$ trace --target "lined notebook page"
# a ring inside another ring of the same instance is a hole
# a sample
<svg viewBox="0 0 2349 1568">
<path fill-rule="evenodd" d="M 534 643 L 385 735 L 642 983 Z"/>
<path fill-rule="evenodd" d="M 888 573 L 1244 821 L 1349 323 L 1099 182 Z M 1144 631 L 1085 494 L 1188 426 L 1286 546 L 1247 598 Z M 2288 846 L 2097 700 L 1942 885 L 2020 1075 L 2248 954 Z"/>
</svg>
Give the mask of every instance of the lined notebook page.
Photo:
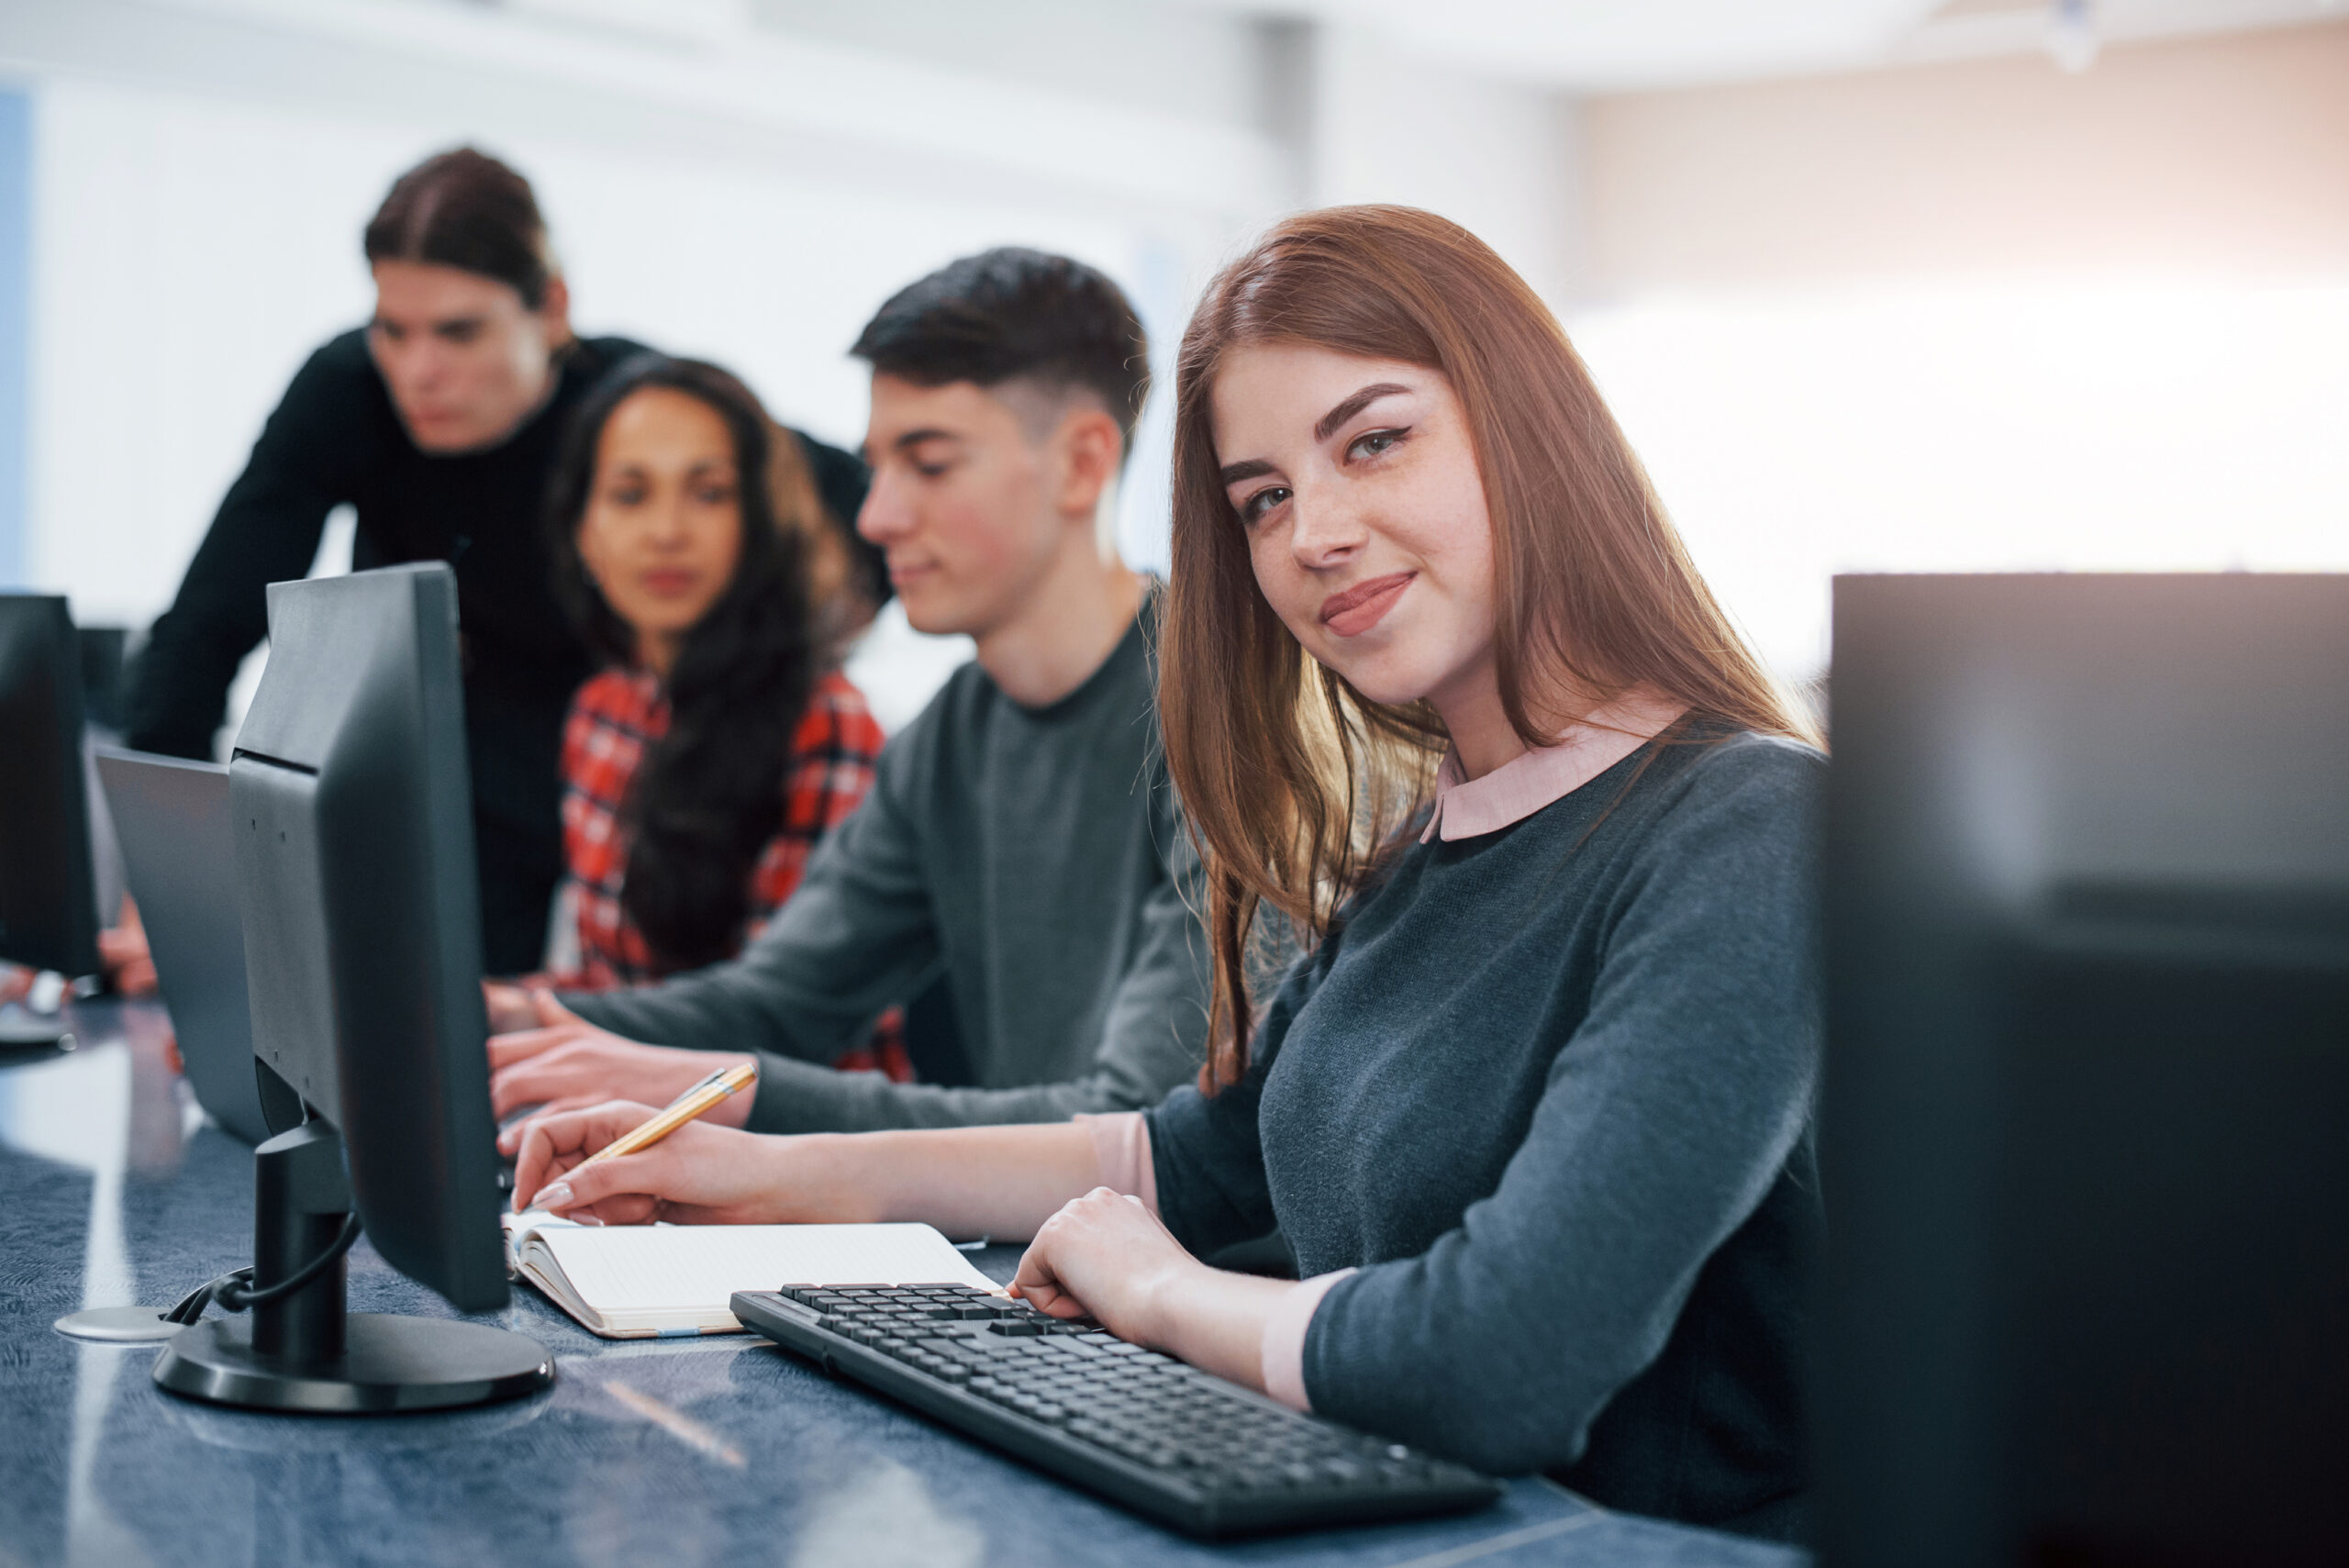
<svg viewBox="0 0 2349 1568">
<path fill-rule="evenodd" d="M 785 1284 L 854 1284 L 960 1283 L 992 1291 L 999 1288 L 932 1228 L 918 1224 L 863 1224 L 860 1225 L 620 1227 L 550 1229 L 536 1232 L 579 1297 L 600 1314 L 724 1309 L 733 1291 L 771 1289 Z"/>
</svg>

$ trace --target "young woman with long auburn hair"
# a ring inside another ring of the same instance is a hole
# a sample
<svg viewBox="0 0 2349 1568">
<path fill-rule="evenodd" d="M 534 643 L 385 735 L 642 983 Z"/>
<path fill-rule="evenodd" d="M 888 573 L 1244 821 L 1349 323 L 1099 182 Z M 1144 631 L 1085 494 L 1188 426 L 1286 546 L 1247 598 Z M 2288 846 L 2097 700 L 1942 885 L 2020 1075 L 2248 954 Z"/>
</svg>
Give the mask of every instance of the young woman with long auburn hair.
<svg viewBox="0 0 2349 1568">
<path fill-rule="evenodd" d="M 1174 562 L 1163 625 L 1161 706 L 1170 769 L 1205 855 L 1219 1000 L 1203 1080 L 1147 1112 L 1054 1126 L 761 1141 L 698 1127 L 642 1155 L 566 1173 L 644 1113 L 630 1106 L 551 1118 L 524 1149 L 517 1191 L 609 1221 L 920 1218 L 961 1233 L 1033 1234 L 1015 1287 L 1049 1312 L 1095 1315 L 1115 1331 L 1296 1405 L 1506 1473 L 1544 1472 L 1613 1507 L 1765 1535 L 1798 1533 L 1803 1484 L 1797 1393 L 1806 1255 L 1821 1225 L 1810 1129 L 1820 1030 L 1808 837 L 1823 758 L 1703 585 L 1580 361 L 1539 299 L 1483 244 L 1451 222 L 1408 209 L 1361 206 L 1284 221 L 1214 283 L 1185 337 L 1178 374 Z M 1297 1257 L 1299 1283 L 1218 1273 L 1196 1257 L 1279 1226 Z M 1256 917 L 1268 905 L 1313 949 L 1267 998 L 1251 992 Z"/>
</svg>

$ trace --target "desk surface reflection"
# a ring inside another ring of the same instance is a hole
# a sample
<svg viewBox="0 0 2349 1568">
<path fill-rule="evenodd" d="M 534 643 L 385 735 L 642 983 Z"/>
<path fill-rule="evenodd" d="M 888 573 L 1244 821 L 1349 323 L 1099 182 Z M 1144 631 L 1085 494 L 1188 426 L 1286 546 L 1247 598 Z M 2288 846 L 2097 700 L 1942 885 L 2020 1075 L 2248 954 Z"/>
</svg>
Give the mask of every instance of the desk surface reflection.
<svg viewBox="0 0 2349 1568">
<path fill-rule="evenodd" d="M 535 1336 L 558 1356 L 560 1381 L 549 1394 L 483 1411 L 371 1419 L 249 1414 L 172 1399 L 149 1380 L 154 1348 L 81 1344 L 51 1331 L 53 1318 L 83 1307 L 167 1301 L 249 1257 L 251 1151 L 201 1118 L 169 1064 L 167 1024 L 153 1007 L 92 1005 L 80 1008 L 78 1050 L 0 1057 L 0 1563 L 21 1564 L 546 1563 L 963 1568 L 1045 1559 L 1142 1568 L 1219 1560 L 1289 1564 L 1447 1565 L 1598 1564 L 1794 1568 L 1801 1554 L 1600 1511 L 1546 1483 L 1519 1482 L 1498 1507 L 1467 1518 L 1201 1547 L 1073 1491 L 748 1338 L 623 1342 L 597 1341 L 527 1290 L 486 1320 Z M 362 1240 L 349 1262 L 352 1309 L 451 1316 L 446 1304 L 392 1272 Z M 981 1264 L 1007 1278 L 1018 1250 L 998 1247 Z"/>
</svg>

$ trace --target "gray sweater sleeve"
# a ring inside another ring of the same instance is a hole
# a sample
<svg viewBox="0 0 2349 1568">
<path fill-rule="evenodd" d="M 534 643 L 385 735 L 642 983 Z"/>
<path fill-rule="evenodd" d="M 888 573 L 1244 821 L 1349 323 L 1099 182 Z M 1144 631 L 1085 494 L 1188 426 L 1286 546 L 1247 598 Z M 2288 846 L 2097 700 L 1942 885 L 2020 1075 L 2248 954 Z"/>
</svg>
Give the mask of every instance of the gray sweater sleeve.
<svg viewBox="0 0 2349 1568">
<path fill-rule="evenodd" d="M 1197 859 L 1178 823 L 1169 858 L 1170 876 L 1146 897 L 1140 947 L 1111 999 L 1090 1072 L 1063 1082 L 996 1088 L 893 1084 L 878 1073 L 837 1072 L 803 1062 L 763 1061 L 765 1073 L 749 1125 L 757 1131 L 783 1132 L 944 1127 L 1064 1120 L 1074 1114 L 1136 1109 L 1158 1100 L 1167 1084 L 1197 1070 L 1206 1034 L 1207 958 L 1204 934 L 1190 905 L 1198 894 Z"/>
<path fill-rule="evenodd" d="M 1711 791 L 1699 782 L 1634 848 L 1586 1017 L 1554 1059 L 1530 1129 L 1494 1191 L 1421 1255 L 1375 1264 L 1338 1284 L 1315 1311 L 1305 1348 L 1305 1384 L 1316 1412 L 1374 1430 L 1406 1433 L 1497 1473 L 1520 1473 L 1582 1453 L 1593 1423 L 1614 1395 L 1658 1357 L 1707 1259 L 1756 1210 L 1811 1118 L 1820 1032 L 1809 831 L 1810 797 L 1801 779 L 1782 769 Z"/>
<path fill-rule="evenodd" d="M 1290 1019 L 1310 996 L 1326 965 L 1330 948 L 1326 945 L 1297 961 L 1264 1008 L 1251 1042 L 1250 1068 L 1241 1080 L 1208 1096 L 1192 1085 L 1180 1086 L 1145 1114 L 1161 1219 L 1191 1253 L 1202 1257 L 1273 1230 L 1275 1221 L 1264 1158 L 1258 1115 L 1264 1084 Z"/>
<path fill-rule="evenodd" d="M 1197 1067 L 1204 1046 L 1208 963 L 1203 933 L 1191 909 L 1200 897 L 1197 856 L 1171 806 L 1157 819 L 1169 875 L 1145 897 L 1135 954 L 1109 1001 L 1090 1071 L 1069 1081 L 996 1088 L 893 1084 L 878 1073 L 837 1072 L 829 1065 L 883 1008 L 909 997 L 940 962 L 941 950 L 914 797 L 931 771 L 943 705 L 933 706 L 884 751 L 874 789 L 863 806 L 816 849 L 799 888 L 740 957 L 648 988 L 564 995 L 563 1002 L 589 1022 L 632 1040 L 694 1050 L 756 1051 L 763 1074 L 748 1126 L 763 1132 L 840 1131 L 1061 1120 L 1081 1112 L 1125 1110 L 1150 1104 Z"/>
</svg>

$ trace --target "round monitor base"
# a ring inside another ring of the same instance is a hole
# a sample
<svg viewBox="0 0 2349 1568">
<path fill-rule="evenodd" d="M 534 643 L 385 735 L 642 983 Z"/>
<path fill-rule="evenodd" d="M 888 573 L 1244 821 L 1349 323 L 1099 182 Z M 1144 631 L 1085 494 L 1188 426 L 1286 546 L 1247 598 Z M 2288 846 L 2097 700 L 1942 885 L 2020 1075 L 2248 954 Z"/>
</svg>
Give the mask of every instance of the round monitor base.
<svg viewBox="0 0 2349 1568">
<path fill-rule="evenodd" d="M 125 1343 L 160 1342 L 176 1337 L 186 1325 L 168 1319 L 165 1308 L 134 1306 L 90 1308 L 61 1317 L 53 1322 L 54 1330 L 71 1337 L 100 1342 Z"/>
<path fill-rule="evenodd" d="M 0 1050 L 11 1052 L 29 1052 L 44 1051 L 69 1051 L 74 1049 L 77 1041 L 71 1024 L 60 1015 L 36 1013 L 0 1003 Z"/>
<path fill-rule="evenodd" d="M 507 1330 L 457 1320 L 357 1313 L 347 1317 L 345 1354 L 331 1363 L 298 1366 L 252 1351 L 250 1318 L 200 1321 L 175 1338 L 158 1359 L 152 1376 L 162 1388 L 187 1397 L 252 1408 L 350 1414 L 447 1409 L 521 1397 L 552 1385 L 555 1374 L 552 1357 L 538 1341 Z"/>
</svg>

